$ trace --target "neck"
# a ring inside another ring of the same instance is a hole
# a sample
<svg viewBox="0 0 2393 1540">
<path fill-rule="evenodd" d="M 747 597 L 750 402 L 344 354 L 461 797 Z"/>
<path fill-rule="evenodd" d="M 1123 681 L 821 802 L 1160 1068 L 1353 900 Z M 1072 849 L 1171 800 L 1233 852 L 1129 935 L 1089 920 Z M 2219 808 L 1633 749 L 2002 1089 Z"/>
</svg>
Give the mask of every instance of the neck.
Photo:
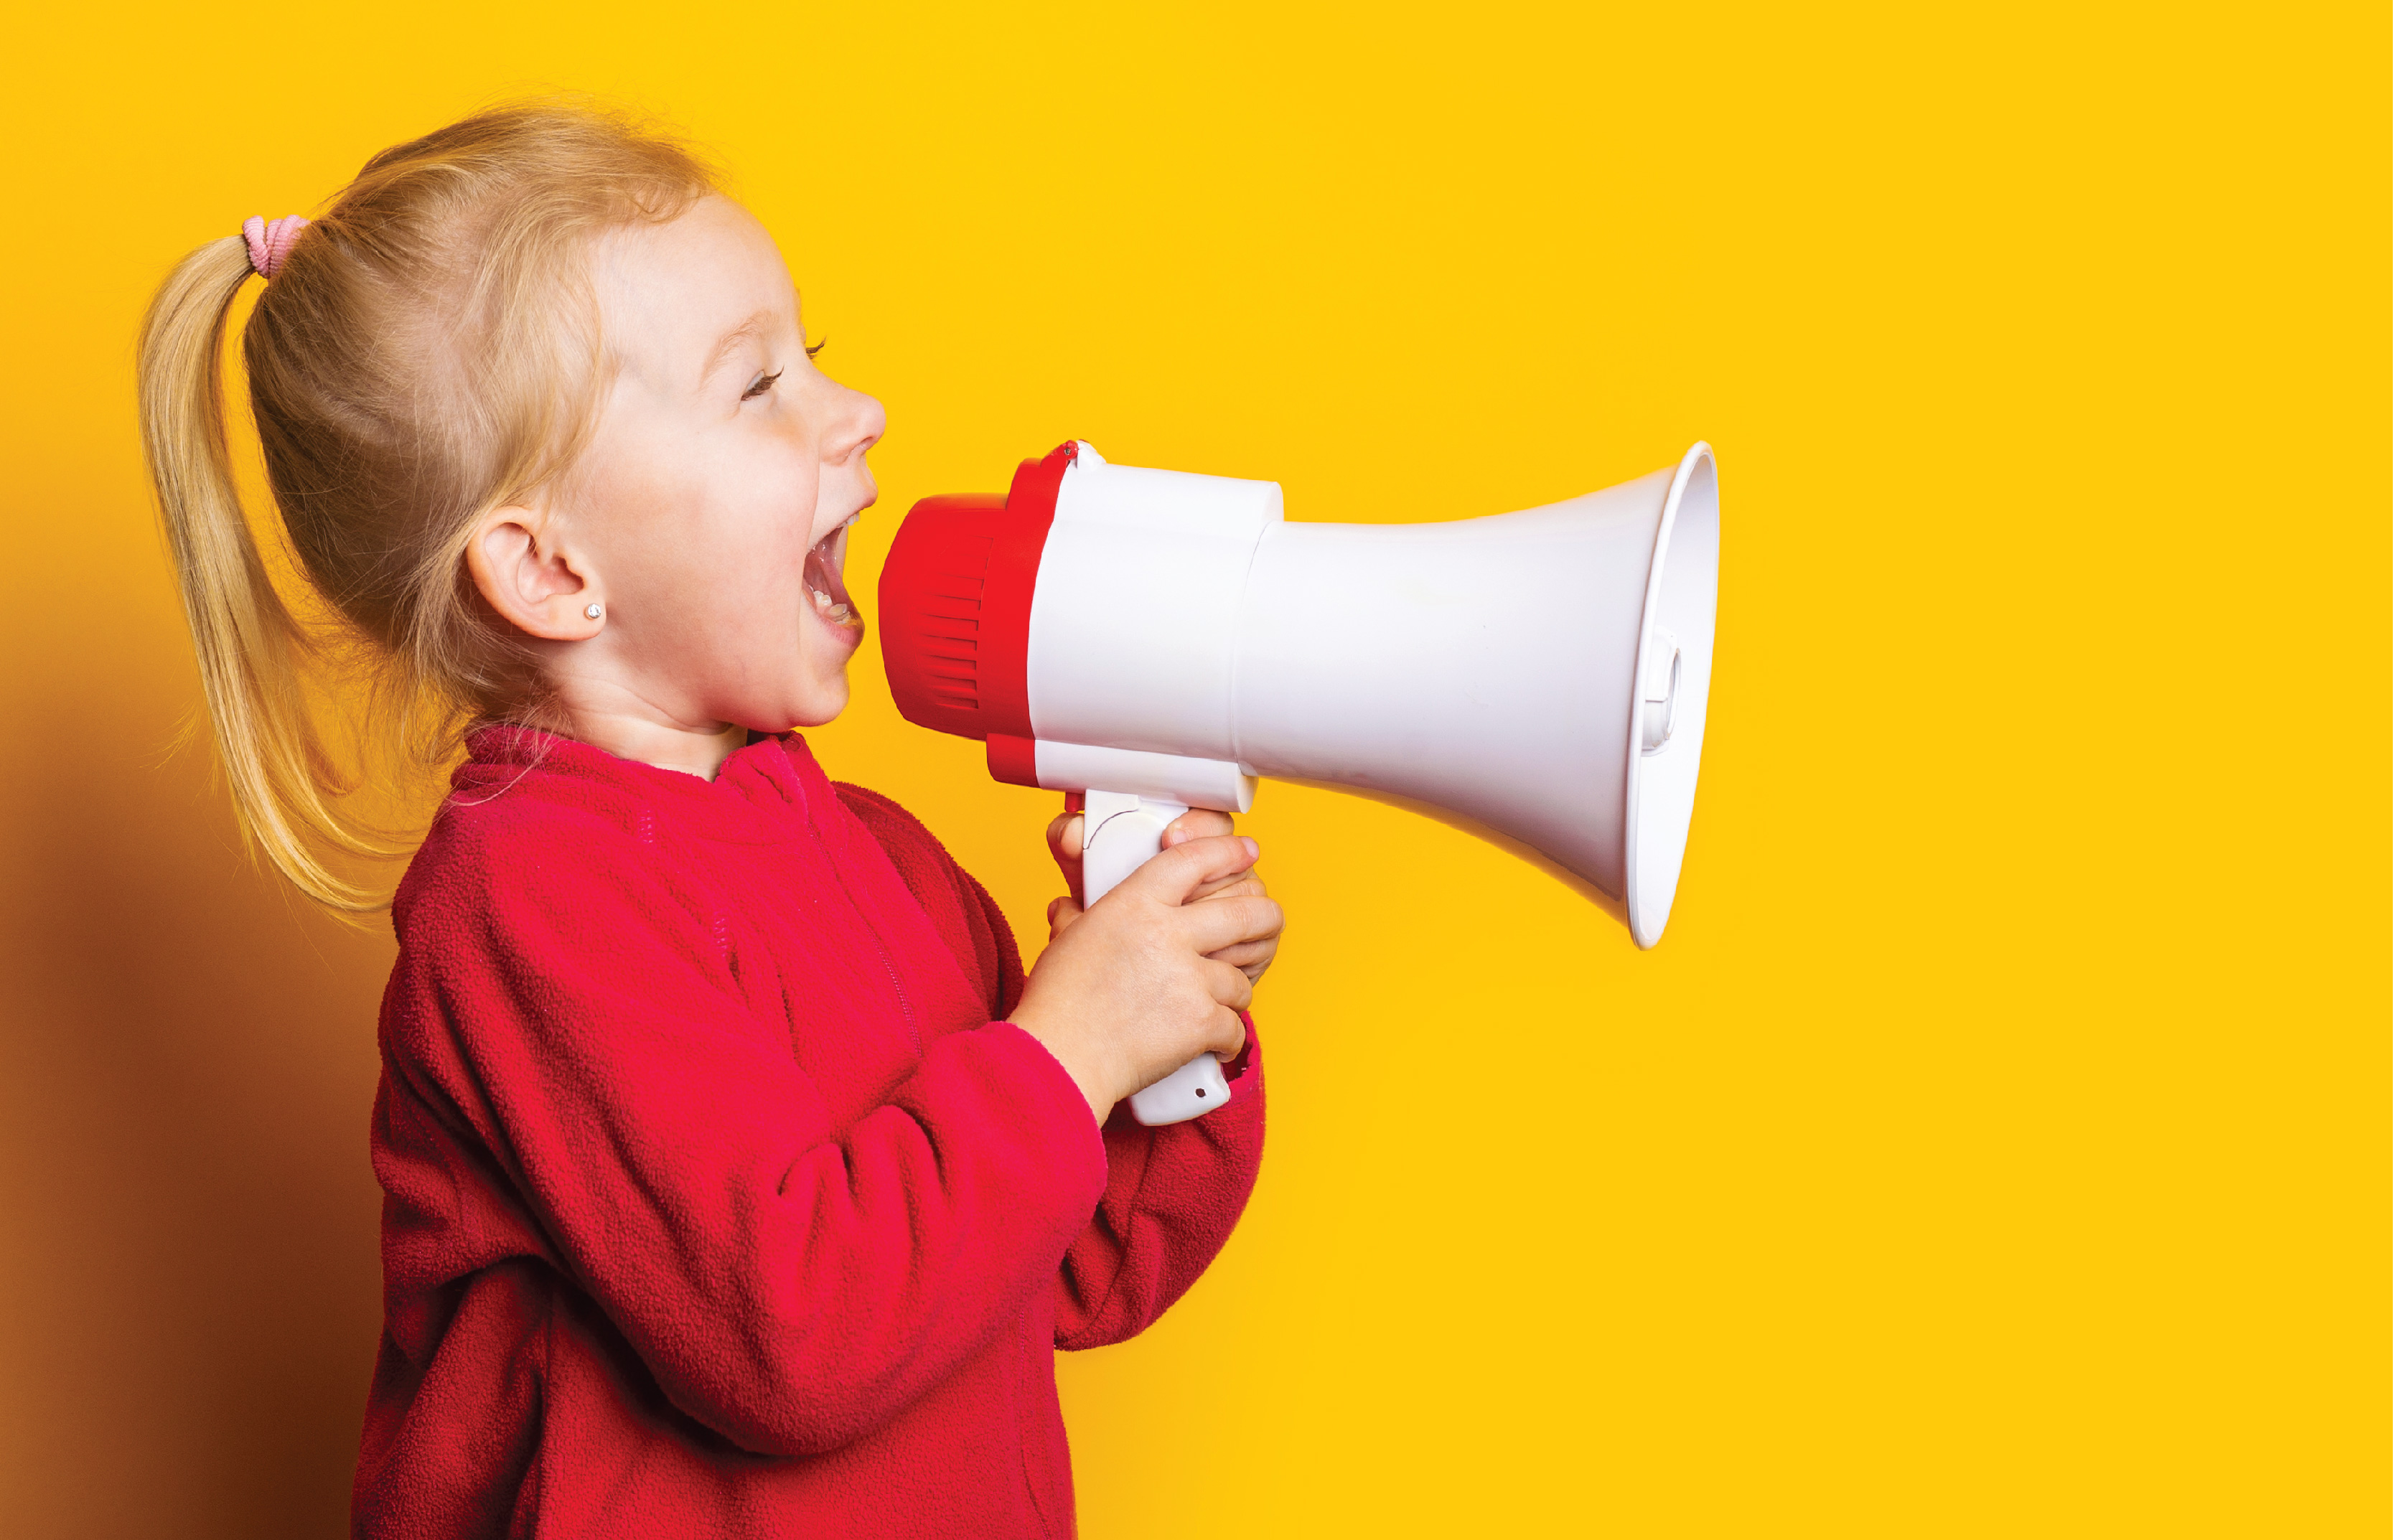
<svg viewBox="0 0 2393 1540">
<path fill-rule="evenodd" d="M 567 735 L 621 758 L 713 780 L 725 761 L 747 743 L 747 728 L 732 723 L 682 721 L 650 702 L 619 687 L 596 685 L 586 680 L 562 681 L 559 694 Z"/>
</svg>

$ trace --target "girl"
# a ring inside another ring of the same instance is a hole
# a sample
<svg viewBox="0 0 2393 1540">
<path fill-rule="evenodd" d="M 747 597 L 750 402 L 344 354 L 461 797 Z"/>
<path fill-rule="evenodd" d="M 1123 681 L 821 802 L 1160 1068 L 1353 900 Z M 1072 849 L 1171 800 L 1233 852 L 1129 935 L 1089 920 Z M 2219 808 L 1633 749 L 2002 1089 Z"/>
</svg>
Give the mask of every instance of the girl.
<svg viewBox="0 0 2393 1540">
<path fill-rule="evenodd" d="M 384 1192 L 386 1315 L 353 1500 L 360 1535 L 1054 1535 L 1074 1525 L 1051 1351 L 1128 1338 L 1184 1292 L 1225 1240 L 1252 1185 L 1263 1137 L 1262 1068 L 1241 1016 L 1282 923 L 1221 815 L 1190 814 L 1165 854 L 1089 911 L 1058 900 L 1053 941 L 1027 979 L 998 907 L 903 808 L 825 777 L 792 729 L 835 717 L 863 625 L 841 581 L 845 529 L 876 494 L 866 462 L 883 411 L 812 367 L 790 277 L 768 235 L 677 145 L 598 113 L 535 105 L 482 114 L 375 157 L 321 219 L 261 221 L 186 258 L 151 307 L 140 359 L 144 433 L 223 758 L 246 827 L 298 887 L 335 907 L 372 907 L 317 852 L 367 846 L 334 805 L 301 685 L 309 635 L 270 587 L 231 484 L 217 374 L 228 309 L 253 271 L 268 280 L 242 340 L 274 501 L 306 579 L 386 665 L 382 721 L 464 728 L 465 762 L 391 904 L 400 951 L 385 999 L 372 1154 Z M 1206 1118 L 1152 1131 L 1111 1112 L 1118 1100 L 1204 1050 L 1235 1059 L 1235 1101 Z M 1050 838 L 1070 876 L 1079 832 L 1060 820 Z"/>
</svg>

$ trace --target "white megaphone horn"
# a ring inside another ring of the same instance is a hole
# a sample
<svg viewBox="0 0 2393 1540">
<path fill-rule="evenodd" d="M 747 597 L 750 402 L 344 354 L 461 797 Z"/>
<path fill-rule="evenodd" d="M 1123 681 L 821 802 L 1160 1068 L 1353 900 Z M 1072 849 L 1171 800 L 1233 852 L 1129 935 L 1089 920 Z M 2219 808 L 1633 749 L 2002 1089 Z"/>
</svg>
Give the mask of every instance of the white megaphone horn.
<svg viewBox="0 0 2393 1540">
<path fill-rule="evenodd" d="M 938 496 L 917 502 L 896 533 L 879 589 L 883 657 L 898 709 L 915 724 L 984 741 L 995 778 L 1084 796 L 1084 895 L 1091 904 L 1157 851 L 1164 826 L 1190 806 L 1247 812 L 1259 775 L 1323 783 L 1439 808 L 1546 858 L 1606 896 L 1642 948 L 1660 940 L 1679 883 L 1699 766 L 1713 657 L 1719 541 L 1718 485 L 1710 447 L 1696 443 L 1674 467 L 1563 502 L 1516 513 L 1421 525 L 1286 523 L 1278 484 L 1108 464 L 1082 441 L 1021 464 L 1008 496 Z M 1224 1103 L 1229 1091 L 1208 1054 L 1131 1099 L 1142 1123 L 1177 1122 Z"/>
</svg>

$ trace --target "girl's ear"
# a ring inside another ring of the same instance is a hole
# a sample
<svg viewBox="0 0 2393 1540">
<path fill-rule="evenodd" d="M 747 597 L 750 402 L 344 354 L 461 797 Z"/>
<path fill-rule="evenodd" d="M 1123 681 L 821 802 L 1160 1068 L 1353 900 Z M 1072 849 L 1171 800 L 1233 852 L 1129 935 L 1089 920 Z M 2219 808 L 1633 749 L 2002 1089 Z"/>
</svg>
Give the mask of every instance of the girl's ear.
<svg viewBox="0 0 2393 1540">
<path fill-rule="evenodd" d="M 604 598 L 597 581 L 578 555 L 562 547 L 555 521 L 545 509 L 513 504 L 489 511 L 477 521 L 466 548 L 465 560 L 477 590 L 499 615 L 530 636 L 552 641 L 579 641 L 595 636 L 604 626 Z M 587 612 L 594 607 L 600 610 L 596 618 Z"/>
</svg>

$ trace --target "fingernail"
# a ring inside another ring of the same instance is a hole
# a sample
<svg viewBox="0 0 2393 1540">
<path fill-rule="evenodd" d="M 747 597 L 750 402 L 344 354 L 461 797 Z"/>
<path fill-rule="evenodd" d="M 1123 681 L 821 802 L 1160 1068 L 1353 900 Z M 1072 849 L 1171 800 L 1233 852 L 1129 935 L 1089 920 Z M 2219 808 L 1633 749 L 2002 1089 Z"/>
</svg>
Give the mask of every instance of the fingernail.
<svg viewBox="0 0 2393 1540">
<path fill-rule="evenodd" d="M 1260 846 L 1253 838 L 1241 836 L 1241 842 L 1245 848 L 1248 859 L 1251 862 L 1259 858 L 1260 853 Z"/>
</svg>

